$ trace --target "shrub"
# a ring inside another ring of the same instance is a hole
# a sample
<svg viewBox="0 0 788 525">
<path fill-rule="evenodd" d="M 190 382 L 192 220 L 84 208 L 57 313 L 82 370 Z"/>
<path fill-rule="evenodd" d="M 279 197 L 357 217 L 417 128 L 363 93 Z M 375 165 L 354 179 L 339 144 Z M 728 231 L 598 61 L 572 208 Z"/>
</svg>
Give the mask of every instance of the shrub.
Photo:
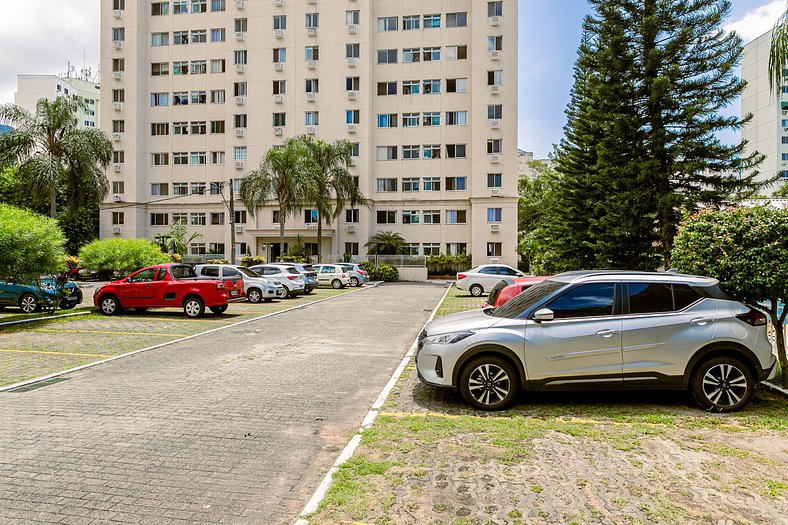
<svg viewBox="0 0 788 525">
<path fill-rule="evenodd" d="M 69 255 L 64 257 L 64 264 L 68 270 L 72 270 L 80 267 L 81 261 L 78 256 L 73 256 Z"/>
<path fill-rule="evenodd" d="M 453 275 L 459 272 L 466 271 L 472 267 L 471 258 L 469 254 L 451 255 L 445 255 L 441 254 L 436 256 L 428 256 L 426 260 L 429 275 Z"/>
<path fill-rule="evenodd" d="M 0 204 L 0 279 L 14 280 L 20 282 L 32 282 L 44 274 L 56 274 L 64 271 L 64 251 L 65 237 L 55 220 L 46 217 L 27 210 L 8 205 Z"/>
<path fill-rule="evenodd" d="M 374 263 L 365 261 L 365 262 L 358 263 L 362 270 L 364 270 L 370 276 L 370 280 L 373 280 L 373 275 L 376 271 L 376 267 Z"/>
<path fill-rule="evenodd" d="M 239 264 L 246 267 L 265 264 L 265 257 L 257 256 L 246 255 L 240 258 Z"/>
<path fill-rule="evenodd" d="M 135 270 L 148 265 L 170 262 L 171 258 L 166 254 L 162 253 L 157 245 L 146 239 L 139 239 L 109 238 L 94 241 L 84 246 L 80 251 L 80 256 L 84 268 L 107 275 L 114 273 L 125 275 Z"/>
<path fill-rule="evenodd" d="M 385 264 L 380 266 L 375 270 L 374 275 L 375 276 L 374 280 L 381 280 L 387 282 L 395 282 L 399 280 L 399 274 L 397 268 L 391 265 Z"/>
<path fill-rule="evenodd" d="M 178 253 L 170 253 L 169 256 L 172 262 L 175 263 L 181 263 L 183 260 L 183 256 Z"/>
<path fill-rule="evenodd" d="M 297 255 L 293 255 L 289 253 L 286 255 L 280 257 L 280 262 L 303 263 L 311 263 L 311 257 L 307 256 Z"/>
<path fill-rule="evenodd" d="M 222 258 L 211 258 L 213 259 L 208 259 L 207 258 L 206 263 L 219 264 L 228 264 L 230 263 L 228 259 Z"/>
</svg>

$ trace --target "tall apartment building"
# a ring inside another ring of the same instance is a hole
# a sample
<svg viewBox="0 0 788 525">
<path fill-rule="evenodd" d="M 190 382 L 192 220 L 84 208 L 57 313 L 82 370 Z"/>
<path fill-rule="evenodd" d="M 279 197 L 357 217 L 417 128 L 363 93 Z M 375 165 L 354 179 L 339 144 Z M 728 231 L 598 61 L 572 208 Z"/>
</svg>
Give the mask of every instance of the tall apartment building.
<svg viewBox="0 0 788 525">
<path fill-rule="evenodd" d="M 44 98 L 52 100 L 59 96 L 79 96 L 85 100 L 86 106 L 77 117 L 79 127 L 97 127 L 100 122 L 100 87 L 98 83 L 93 82 L 87 78 L 72 77 L 67 75 L 41 75 L 19 74 L 17 78 L 17 90 L 14 95 L 14 103 L 31 112 L 35 112 L 38 100 Z"/>
<path fill-rule="evenodd" d="M 393 230 L 405 238 L 413 255 L 470 252 L 475 263 L 516 263 L 517 225 L 517 1 L 445 0 L 175 0 L 171 1 L 108 0 L 101 5 L 101 66 L 106 78 L 101 127 L 112 136 L 117 151 L 109 175 L 113 190 L 101 213 L 101 236 L 153 237 L 166 231 L 176 221 L 185 221 L 191 232 L 203 233 L 204 241 L 191 245 L 190 254 L 231 253 L 228 207 L 230 179 L 237 191 L 244 173 L 257 167 L 266 151 L 287 137 L 304 134 L 329 141 L 345 138 L 354 144 L 352 172 L 372 206 L 345 210 L 334 224 L 324 228 L 324 256 L 366 255 L 365 242 L 377 231 Z M 236 252 L 265 256 L 269 260 L 279 255 L 279 218 L 273 202 L 253 217 L 236 201 Z M 316 212 L 306 209 L 285 223 L 289 242 L 299 234 L 316 254 Z"/>
<path fill-rule="evenodd" d="M 759 169 L 763 178 L 772 178 L 778 173 L 782 174 L 782 181 L 768 189 L 767 193 L 774 191 L 788 181 L 788 68 L 785 72 L 786 81 L 780 93 L 776 94 L 771 91 L 768 69 L 772 32 L 771 30 L 745 45 L 741 68 L 741 76 L 747 83 L 741 102 L 741 115 L 753 114 L 753 119 L 742 131 L 742 138 L 748 141 L 746 154 L 757 151 L 767 156 Z"/>
</svg>

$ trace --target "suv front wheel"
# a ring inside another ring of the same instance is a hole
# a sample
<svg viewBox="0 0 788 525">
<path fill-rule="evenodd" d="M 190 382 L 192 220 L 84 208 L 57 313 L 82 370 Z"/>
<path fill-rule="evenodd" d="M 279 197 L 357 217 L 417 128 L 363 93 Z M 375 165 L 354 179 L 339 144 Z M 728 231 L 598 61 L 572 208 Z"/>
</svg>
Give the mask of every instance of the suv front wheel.
<svg viewBox="0 0 788 525">
<path fill-rule="evenodd" d="M 752 373 L 749 368 L 739 361 L 730 357 L 716 357 L 703 362 L 698 366 L 693 376 L 690 389 L 696 402 L 706 410 L 714 412 L 731 412 L 743 408 L 749 401 L 752 396 L 755 386 Z"/>
<path fill-rule="evenodd" d="M 464 368 L 460 378 L 460 392 L 467 403 L 477 409 L 492 411 L 504 409 L 513 402 L 519 391 L 519 382 L 517 372 L 514 367 L 508 360 L 495 356 L 482 356 L 471 361 Z"/>
</svg>

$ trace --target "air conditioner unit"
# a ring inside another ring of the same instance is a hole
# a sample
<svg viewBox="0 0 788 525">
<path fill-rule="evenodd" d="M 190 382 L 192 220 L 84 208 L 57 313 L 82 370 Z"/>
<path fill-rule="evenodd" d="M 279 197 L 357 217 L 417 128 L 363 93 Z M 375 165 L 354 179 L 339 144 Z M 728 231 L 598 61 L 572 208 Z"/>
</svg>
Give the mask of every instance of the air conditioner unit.
<svg viewBox="0 0 788 525">
<path fill-rule="evenodd" d="M 274 5 L 279 7 L 284 6 L 284 0 L 274 0 Z"/>
<path fill-rule="evenodd" d="M 236 104 L 239 105 L 244 105 L 245 103 L 245 97 L 243 96 L 236 96 L 235 99 Z"/>
<path fill-rule="evenodd" d="M 306 229 L 317 229 L 317 225 L 315 224 L 309 223 L 305 225 Z"/>
<path fill-rule="evenodd" d="M 784 115 L 788 115 L 788 110 L 782 110 L 782 114 Z"/>
<path fill-rule="evenodd" d="M 275 104 L 282 104 L 284 101 L 284 95 L 275 95 L 273 96 Z"/>
<path fill-rule="evenodd" d="M 113 171 L 120 173 L 123 171 L 123 165 L 119 163 L 115 163 L 114 165 L 113 163 Z"/>
<path fill-rule="evenodd" d="M 282 136 L 283 134 L 283 128 L 281 127 L 274 127 L 274 135 L 277 136 Z"/>
<path fill-rule="evenodd" d="M 353 34 L 357 34 L 358 30 L 358 26 L 355 24 L 348 24 L 347 27 L 348 33 Z"/>
<path fill-rule="evenodd" d="M 347 58 L 347 63 L 348 67 L 352 67 L 352 68 L 356 67 L 357 63 L 357 59 L 355 58 Z"/>
<path fill-rule="evenodd" d="M 122 80 L 123 76 L 123 72 L 119 71 L 116 71 L 112 73 L 112 75 L 113 79 L 118 80 Z"/>
<path fill-rule="evenodd" d="M 119 19 L 123 17 L 123 11 L 121 10 L 113 10 L 113 17 Z"/>
<path fill-rule="evenodd" d="M 490 258 L 489 260 L 489 264 L 500 264 L 500 259 L 498 258 Z"/>
<path fill-rule="evenodd" d="M 501 121 L 496 119 L 497 120 L 491 120 L 489 121 L 490 129 L 500 129 L 501 125 Z"/>
<path fill-rule="evenodd" d="M 308 69 L 314 70 L 315 68 L 316 70 L 316 61 L 312 60 L 307 60 L 306 64 Z"/>
<path fill-rule="evenodd" d="M 280 29 L 275 29 L 274 32 L 274 37 L 278 39 L 280 39 L 284 38 L 284 30 Z"/>
<path fill-rule="evenodd" d="M 274 64 L 275 70 L 276 71 L 284 71 L 285 66 L 284 62 L 277 62 Z"/>
<path fill-rule="evenodd" d="M 499 232 L 500 230 L 500 225 L 498 224 L 491 224 L 490 227 L 490 231 L 493 232 Z"/>
<path fill-rule="evenodd" d="M 235 168 L 238 170 L 243 170 L 245 165 L 245 162 L 243 161 L 235 161 Z"/>
<path fill-rule="evenodd" d="M 499 90 L 500 86 L 498 85 L 491 85 L 490 88 L 490 93 L 494 95 L 495 95 L 499 94 Z"/>
<path fill-rule="evenodd" d="M 237 73 L 244 73 L 245 71 L 245 65 L 243 64 L 236 64 L 236 69 Z"/>
<path fill-rule="evenodd" d="M 122 232 L 122 226 L 113 226 L 112 229 L 112 233 L 115 234 L 121 234 Z"/>
<path fill-rule="evenodd" d="M 499 51 L 491 51 L 490 50 L 489 55 L 490 60 L 495 61 L 499 61 L 501 57 L 501 52 Z"/>
<path fill-rule="evenodd" d="M 347 233 L 355 233 L 356 231 L 356 225 L 352 224 L 351 225 L 347 225 L 346 229 Z"/>
<path fill-rule="evenodd" d="M 490 196 L 493 197 L 500 197 L 501 195 L 501 190 L 497 188 L 494 188 L 490 189 Z"/>
<path fill-rule="evenodd" d="M 113 48 L 119 50 L 123 48 L 123 41 L 121 41 L 115 40 L 117 41 L 113 41 Z"/>
<path fill-rule="evenodd" d="M 113 195 L 113 201 L 116 202 L 123 202 L 123 196 L 121 195 L 116 195 Z"/>
<path fill-rule="evenodd" d="M 357 100 L 357 92 L 355 91 L 348 91 L 347 94 L 347 99 L 350 100 Z"/>
<path fill-rule="evenodd" d="M 117 142 L 121 142 L 123 137 L 124 136 L 120 133 L 113 133 L 112 136 L 113 141 Z"/>
<path fill-rule="evenodd" d="M 236 32 L 235 34 L 237 42 L 238 41 L 244 41 L 245 39 L 245 33 L 243 32 Z"/>
<path fill-rule="evenodd" d="M 235 232 L 238 233 L 243 233 L 244 231 L 244 226 L 242 225 L 235 225 Z"/>
<path fill-rule="evenodd" d="M 237 128 L 236 130 L 235 128 L 235 133 L 236 137 L 244 137 L 245 133 L 245 130 L 242 128 Z"/>
<path fill-rule="evenodd" d="M 312 92 L 308 92 L 307 94 L 306 92 L 306 97 L 307 101 L 314 102 L 316 99 L 316 93 Z"/>
<path fill-rule="evenodd" d="M 246 0 L 235 0 L 235 4 L 237 9 L 245 9 L 246 5 Z"/>
<path fill-rule="evenodd" d="M 114 110 L 119 111 L 123 109 L 123 103 L 121 102 L 113 102 L 112 107 Z"/>
<path fill-rule="evenodd" d="M 347 127 L 348 133 L 355 134 L 357 131 L 357 125 L 353 124 L 349 124 Z"/>
<path fill-rule="evenodd" d="M 308 135 L 315 135 L 317 130 L 318 129 L 314 126 L 307 126 L 306 131 Z"/>
<path fill-rule="evenodd" d="M 317 28 L 313 27 L 308 27 L 307 30 L 307 35 L 310 37 L 315 37 L 317 33 Z"/>
<path fill-rule="evenodd" d="M 489 22 L 491 26 L 499 26 L 501 21 L 499 16 L 493 16 L 489 18 Z"/>
<path fill-rule="evenodd" d="M 494 154 L 495 155 L 490 155 L 490 162 L 494 164 L 498 164 L 500 161 L 500 155 Z"/>
</svg>

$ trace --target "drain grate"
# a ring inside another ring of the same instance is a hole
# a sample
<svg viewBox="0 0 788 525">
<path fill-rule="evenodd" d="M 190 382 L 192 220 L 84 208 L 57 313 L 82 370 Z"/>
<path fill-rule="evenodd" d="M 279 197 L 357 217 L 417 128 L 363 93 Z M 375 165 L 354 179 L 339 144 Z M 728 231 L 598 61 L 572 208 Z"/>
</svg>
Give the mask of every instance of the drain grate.
<svg viewBox="0 0 788 525">
<path fill-rule="evenodd" d="M 61 377 L 53 378 L 37 382 L 25 385 L 6 391 L 6 393 L 23 393 L 42 388 L 61 382 L 69 380 L 71 378 Z"/>
</svg>

